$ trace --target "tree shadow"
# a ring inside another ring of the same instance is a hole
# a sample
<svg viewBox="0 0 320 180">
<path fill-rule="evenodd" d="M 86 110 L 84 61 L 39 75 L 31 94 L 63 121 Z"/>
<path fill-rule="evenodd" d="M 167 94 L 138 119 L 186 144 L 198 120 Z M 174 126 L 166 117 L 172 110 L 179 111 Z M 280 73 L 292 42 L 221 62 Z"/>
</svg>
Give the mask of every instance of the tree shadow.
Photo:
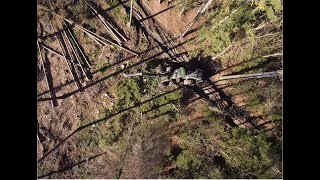
<svg viewBox="0 0 320 180">
<path fill-rule="evenodd" d="M 76 41 L 74 43 L 79 45 L 75 47 L 79 47 L 77 48 L 75 48 L 82 58 L 80 58 L 82 61 L 82 67 L 83 65 L 85 70 L 86 68 L 86 72 L 89 79 L 90 79 L 94 78 L 92 77 L 92 73 L 87 69 L 91 68 L 88 66 L 91 65 L 92 65 L 89 60 L 88 56 L 86 54 L 84 49 L 81 44 L 77 40 L 74 32 L 71 28 L 70 26 L 69 28 L 71 35 L 75 38 L 72 40 Z M 87 59 L 89 64 L 89 65 L 84 61 L 87 61 L 84 59 Z M 79 52 L 81 51 L 84 53 Z M 67 24 L 69 24 L 68 22 Z"/>
<path fill-rule="evenodd" d="M 126 61 L 136 57 L 135 55 L 132 55 L 126 58 L 116 62 L 106 67 L 103 67 L 103 70 L 106 71 L 108 69 L 113 67 Z M 55 89 L 60 89 L 65 86 L 73 83 L 74 81 L 75 80 L 70 80 L 72 81 L 69 81 L 63 84 L 56 86 Z M 138 55 L 140 56 L 147 53 L 148 51 L 152 51 L 151 50 L 156 48 L 157 46 L 154 47 L 143 52 Z M 40 93 L 37 95 L 38 97 L 43 95 L 49 92 L 50 91 L 43 91 L 45 92 Z M 98 73 L 100 70 L 101 72 L 101 68 L 91 73 L 92 75 Z M 81 78 L 84 78 L 82 75 Z"/>
<path fill-rule="evenodd" d="M 221 67 L 221 64 L 211 61 L 211 57 L 204 57 L 206 58 L 193 59 L 188 62 L 171 63 L 172 68 L 177 68 L 182 66 L 188 69 L 202 69 L 204 72 L 204 78 L 203 76 L 204 81 L 203 83 L 199 83 L 194 86 L 188 86 L 188 88 L 205 100 L 212 106 L 217 107 L 224 112 L 225 120 L 231 127 L 235 127 L 239 126 L 235 123 L 234 119 L 240 116 L 245 117 L 246 121 L 250 123 L 254 128 L 259 128 L 253 122 L 255 118 L 250 116 L 243 108 L 237 107 L 235 103 L 231 100 L 231 96 L 229 96 L 217 85 L 213 83 L 210 79 Z M 212 93 L 205 92 L 207 88 L 212 89 Z M 216 95 L 210 95 L 214 93 Z"/>
<path fill-rule="evenodd" d="M 148 117 L 149 120 L 152 120 L 158 118 L 162 116 L 169 115 L 174 115 L 174 111 L 170 111 L 172 110 L 168 111 L 167 111 L 163 113 L 157 114 L 151 117 Z"/>
<path fill-rule="evenodd" d="M 62 29 L 59 29 L 58 31 L 51 33 L 47 34 L 49 35 L 44 36 L 40 39 L 45 40 L 47 39 L 55 36 L 61 33 L 67 29 L 71 29 L 74 25 L 68 23 L 67 26 Z"/>
<path fill-rule="evenodd" d="M 233 75 L 240 74 L 252 70 L 264 67 L 265 66 L 267 66 L 267 69 L 270 70 L 277 70 L 279 69 L 271 65 L 279 62 L 277 57 L 268 57 L 267 60 L 260 62 L 254 69 L 254 67 L 246 69 L 247 70 L 242 70 L 242 72 L 237 72 L 231 75 Z M 265 58 L 262 56 L 257 56 L 255 57 L 254 57 L 245 61 L 243 61 L 239 63 L 235 64 L 225 68 L 226 69 L 221 69 L 216 73 L 220 73 L 229 69 L 231 69 L 235 67 L 249 63 L 259 59 L 260 58 Z"/>
<path fill-rule="evenodd" d="M 81 90 L 83 91 L 88 88 L 91 87 L 96 84 L 106 80 L 110 78 L 118 75 L 132 68 L 142 64 L 143 63 L 151 61 L 155 61 L 168 60 L 168 58 L 162 58 L 158 59 L 156 58 L 166 52 L 162 51 L 158 53 L 157 53 L 138 62 L 118 71 L 104 77 L 89 84 L 85 86 L 82 86 Z M 80 90 L 78 89 L 71 92 L 65 94 L 61 96 L 57 97 L 57 99 L 64 99 L 82 91 L 78 91 Z M 38 98 L 38 102 L 50 100 L 50 98 Z M 187 42 L 183 42 L 169 49 L 177 48 Z M 112 65 L 107 67 L 108 68 L 109 68 L 126 60 L 121 60 L 121 61 L 116 63 Z M 71 81 L 62 85 L 58 86 L 60 88 L 73 82 Z M 41 93 L 37 96 L 39 96 L 47 93 L 49 91 Z M 127 58 L 129 59 L 133 58 L 131 57 Z M 180 54 L 182 54 L 181 52 Z"/>
<path fill-rule="evenodd" d="M 47 77 L 49 89 L 51 95 L 53 106 L 56 107 L 58 106 L 58 104 L 57 100 L 56 95 L 53 84 L 53 80 L 51 70 L 51 64 L 47 56 L 47 52 L 45 50 L 44 57 L 44 61 L 45 59 L 44 65 L 47 72 Z"/>
<path fill-rule="evenodd" d="M 54 174 L 70 170 L 74 167 L 86 162 L 88 162 L 94 159 L 107 153 L 108 152 L 104 152 L 99 154 L 98 154 L 94 156 L 92 156 L 88 158 L 86 158 L 73 164 L 67 165 L 63 168 L 59 169 L 55 171 L 52 171 L 43 175 L 38 176 L 37 178 L 40 179 L 45 177 L 50 176 L 53 174 Z"/>
<path fill-rule="evenodd" d="M 168 102 L 161 104 L 153 106 L 150 110 L 144 111 L 143 114 L 146 114 L 154 110 L 159 109 L 159 108 L 167 105 L 176 103 L 180 101 L 181 99 L 182 98 L 177 98 L 179 99 L 172 100 Z"/>
<path fill-rule="evenodd" d="M 230 75 L 237 75 L 242 74 L 255 70 L 262 68 L 264 68 L 270 64 L 274 62 L 274 58 L 270 58 L 265 61 L 261 62 L 260 63 L 256 65 L 251 67 L 245 68 L 237 72 L 229 74 Z M 229 75 L 224 75 L 227 76 Z"/>
<path fill-rule="evenodd" d="M 130 110 L 140 106 L 144 104 L 152 101 L 165 95 L 176 91 L 182 88 L 183 87 L 178 87 L 174 89 L 158 95 L 151 98 L 142 102 L 140 102 L 136 104 L 133 106 L 120 110 L 109 115 L 105 117 L 91 122 L 79 127 L 66 137 L 63 139 L 56 145 L 50 150 L 40 158 L 38 159 L 38 163 L 39 163 L 45 158 L 49 155 L 59 147 L 66 141 L 74 135 L 80 131 L 95 124 L 97 124 L 107 120 L 115 116 Z"/>
<path fill-rule="evenodd" d="M 143 22 L 143 21 L 154 17 L 169 10 L 173 8 L 174 7 L 176 6 L 173 5 L 169 7 L 156 13 L 145 18 L 140 19 L 139 22 Z"/>
<path fill-rule="evenodd" d="M 193 29 L 187 32 L 184 36 L 184 37 L 188 37 L 187 36 L 192 34 L 200 30 L 200 27 Z"/>
<path fill-rule="evenodd" d="M 127 40 L 127 38 L 124 31 L 120 28 L 116 22 L 111 18 L 110 17 L 107 12 L 115 8 L 120 5 L 122 4 L 120 2 L 118 3 L 113 6 L 112 6 L 106 10 L 104 10 L 99 6 L 95 3 L 94 2 L 94 7 L 95 9 L 98 13 L 99 14 L 103 17 L 104 17 L 106 21 L 112 25 L 116 30 L 117 28 L 117 32 L 118 30 L 122 36 L 123 35 Z M 89 3 L 93 4 L 93 1 L 89 1 Z M 129 1 L 127 0 L 125 1 L 123 2 L 125 2 Z"/>
<path fill-rule="evenodd" d="M 260 129 L 255 123 L 255 122 L 257 118 L 252 116 L 246 111 L 238 106 L 232 101 L 230 96 L 229 96 L 221 89 L 216 86 L 211 80 L 206 80 L 219 95 L 220 98 L 225 102 L 226 102 L 226 105 L 221 106 L 225 112 L 229 112 L 231 114 L 227 116 L 231 118 L 231 119 L 236 118 L 237 115 L 246 119 L 247 120 L 241 123 L 242 124 L 248 123 L 255 129 L 260 130 Z M 231 120 L 235 123 L 231 123 L 233 124 L 237 124 L 233 121 L 235 120 Z M 235 117 L 232 117 L 233 116 Z"/>
</svg>

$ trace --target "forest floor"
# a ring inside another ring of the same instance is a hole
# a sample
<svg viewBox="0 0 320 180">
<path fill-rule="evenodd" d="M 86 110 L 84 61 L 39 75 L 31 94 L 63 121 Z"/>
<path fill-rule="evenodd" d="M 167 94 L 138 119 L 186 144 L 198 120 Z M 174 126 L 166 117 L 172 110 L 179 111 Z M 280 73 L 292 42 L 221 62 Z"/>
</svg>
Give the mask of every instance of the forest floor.
<svg viewBox="0 0 320 180">
<path fill-rule="evenodd" d="M 97 44 L 85 34 L 73 27 L 73 31 L 78 41 L 92 65 L 90 71 L 93 78 L 89 81 L 82 82 L 83 92 L 79 92 L 71 73 L 64 59 L 47 51 L 43 54 L 47 62 L 46 68 L 51 77 L 51 83 L 58 103 L 57 107 L 52 108 L 50 94 L 46 82 L 46 78 L 42 72 L 43 68 L 40 61 L 38 61 L 38 73 L 37 90 L 38 96 L 37 110 L 38 132 L 38 178 L 159 178 L 155 170 L 164 158 L 164 150 L 168 147 L 173 146 L 178 140 L 174 133 L 183 126 L 187 126 L 200 120 L 202 116 L 202 107 L 209 101 L 205 99 L 220 99 L 226 111 L 231 103 L 223 100 L 228 96 L 222 92 L 217 92 L 216 88 L 228 84 L 222 84 L 203 90 L 210 83 L 205 83 L 197 89 L 188 89 L 182 87 L 185 98 L 182 108 L 177 108 L 184 118 L 174 122 L 163 121 L 160 114 L 153 119 L 146 115 L 140 118 L 130 117 L 133 121 L 125 125 L 126 132 L 123 139 L 114 146 L 106 146 L 98 140 L 97 146 L 92 145 L 98 132 L 104 133 L 117 118 L 121 117 L 129 110 L 124 110 L 106 117 L 106 112 L 115 108 L 114 103 L 117 99 L 118 88 L 120 83 L 126 80 L 122 73 L 133 73 L 142 70 L 148 70 L 157 65 L 157 61 L 170 60 L 176 54 L 182 54 L 180 59 L 186 59 L 188 50 L 195 48 L 188 43 L 198 36 L 198 29 L 205 20 L 201 20 L 193 26 L 194 31 L 179 40 L 179 37 L 185 30 L 196 14 L 196 10 L 190 11 L 183 15 L 167 3 L 160 4 L 156 1 L 141 1 L 138 12 L 133 14 L 133 26 L 128 27 L 126 18 L 129 5 L 129 0 L 111 7 L 104 1 L 98 0 L 97 4 L 108 18 L 112 19 L 112 24 L 124 33 L 129 40 L 123 44 L 133 51 L 138 52 L 139 56 L 135 56 L 113 46 L 101 46 Z M 55 37 L 57 33 L 50 27 L 48 12 L 38 9 L 38 27 L 38 36 L 44 40 L 45 44 L 56 51 L 61 52 L 58 41 Z M 79 24 L 95 24 L 96 33 L 107 33 L 102 24 L 93 18 L 87 22 L 80 18 Z M 235 106 L 242 106 L 241 94 L 231 97 Z M 63 9 L 71 9 L 72 3 L 56 4 Z M 162 89 L 167 94 L 173 90 Z M 260 118 L 258 124 L 264 123 L 264 119 Z M 144 23 L 145 27 L 139 27 L 138 23 Z M 53 17 L 53 22 L 61 19 Z M 205 93 L 195 93 L 200 89 Z M 65 16 L 73 16 L 66 12 Z M 212 74 L 207 78 L 212 80 Z M 155 99 L 161 93 L 154 95 Z M 139 19 L 138 13 L 143 19 Z M 161 45 L 161 39 L 165 44 Z M 174 103 L 168 102 L 174 107 Z M 224 90 L 228 91 L 228 87 Z"/>
</svg>

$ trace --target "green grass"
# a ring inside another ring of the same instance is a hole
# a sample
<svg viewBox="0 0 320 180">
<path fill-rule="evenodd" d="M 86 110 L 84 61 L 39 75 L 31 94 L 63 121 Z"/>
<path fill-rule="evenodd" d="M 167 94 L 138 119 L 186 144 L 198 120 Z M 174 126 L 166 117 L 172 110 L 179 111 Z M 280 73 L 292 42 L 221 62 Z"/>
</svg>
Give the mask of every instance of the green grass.
<svg viewBox="0 0 320 180">
<path fill-rule="evenodd" d="M 239 178 L 246 177 L 243 175 L 247 174 L 251 177 L 264 178 L 270 178 L 274 177 L 269 167 L 275 162 L 281 162 L 281 158 L 277 156 L 277 152 L 281 154 L 281 143 L 277 140 L 272 144 L 269 142 L 267 134 L 261 132 L 257 133 L 250 129 L 234 128 L 228 131 L 224 131 L 225 123 L 223 117 L 210 112 L 208 105 L 204 104 L 201 108 L 204 116 L 201 122 L 189 124 L 189 127 L 180 127 L 178 134 L 179 138 L 178 145 L 182 150 L 175 159 L 170 148 L 164 149 L 166 157 L 161 167 L 162 171 L 159 172 L 160 175 L 166 169 L 165 167 L 173 164 L 177 164 L 177 169 L 172 173 L 167 176 L 167 178 Z M 225 163 L 218 161 L 211 162 L 214 154 L 213 150 L 222 155 L 222 159 L 224 159 Z M 220 149 L 230 157 L 228 158 L 218 150 Z M 211 145 L 216 145 L 218 148 L 209 149 Z"/>
<path fill-rule="evenodd" d="M 100 22 L 95 18 L 90 18 L 92 19 L 88 19 L 83 23 L 85 23 L 91 27 L 91 29 L 97 29 L 98 25 Z"/>
<path fill-rule="evenodd" d="M 179 107 L 179 100 L 183 97 L 182 91 L 178 90 L 165 94 L 172 89 L 168 88 L 164 90 L 159 89 L 159 82 L 157 78 L 149 78 L 145 86 L 146 92 L 145 94 L 141 94 L 141 82 L 139 78 L 135 77 L 136 78 L 132 78 L 126 79 L 118 85 L 116 90 L 117 94 L 117 102 L 116 109 L 123 109 L 132 107 L 136 106 L 136 108 L 132 110 L 137 114 L 141 112 L 147 115 L 147 117 L 151 117 L 168 112 L 174 110 L 173 104 Z M 161 94 L 164 95 L 154 99 L 152 98 L 162 95 Z M 152 101 L 149 100 L 152 99 Z"/>
<path fill-rule="evenodd" d="M 118 4 L 120 2 L 117 0 L 105 0 L 107 4 L 111 7 L 112 7 Z M 112 9 L 112 13 L 117 16 L 120 14 L 121 6 L 120 4 L 120 6 L 116 6 L 116 7 Z"/>
<path fill-rule="evenodd" d="M 125 12 L 123 7 L 120 5 L 117 6 L 112 9 L 112 14 L 116 17 L 117 17 L 123 21 L 125 25 L 126 24 L 129 22 L 129 15 Z M 112 7 L 118 4 L 120 2 L 117 0 L 105 0 L 107 4 L 111 7 Z"/>
<path fill-rule="evenodd" d="M 105 63 L 102 67 L 97 70 L 100 72 L 105 72 L 108 68 L 110 65 L 109 63 Z"/>
<path fill-rule="evenodd" d="M 119 4 L 119 0 L 105 0 L 106 3 L 110 6 L 115 6 L 118 2 Z"/>
<path fill-rule="evenodd" d="M 130 16 L 129 15 L 125 13 L 126 14 L 122 14 L 121 18 L 124 22 L 126 24 L 129 22 L 130 18 Z"/>
<path fill-rule="evenodd" d="M 90 59 L 90 60 L 94 61 L 94 59 L 98 56 L 101 51 L 101 49 L 94 49 L 93 51 L 88 54 L 88 56 Z"/>
<path fill-rule="evenodd" d="M 88 18 L 93 15 L 93 13 L 89 6 L 87 5 L 82 1 L 77 1 L 76 4 L 72 5 L 69 5 L 68 8 L 71 12 L 71 16 L 75 19 L 75 21 L 79 23 L 79 22 L 84 20 L 86 21 L 91 18 Z"/>
<path fill-rule="evenodd" d="M 189 151 L 187 150 L 183 150 L 182 153 L 178 155 L 176 162 L 176 164 L 179 169 L 188 171 L 189 169 L 190 171 L 197 170 L 200 166 L 202 161 Z"/>
<path fill-rule="evenodd" d="M 123 144 L 124 138 L 126 135 L 126 126 L 134 120 L 140 120 L 140 112 L 144 113 L 144 117 L 147 119 L 152 116 L 154 116 L 174 110 L 172 103 L 176 103 L 176 107 L 178 105 L 176 100 L 182 98 L 182 92 L 179 90 L 168 93 L 151 101 L 148 101 L 161 93 L 165 93 L 167 91 L 159 92 L 158 83 L 156 79 L 148 81 L 146 88 L 148 93 L 143 95 L 141 92 L 140 78 L 138 77 L 124 79 L 118 83 L 115 89 L 115 103 L 112 109 L 105 111 L 106 123 L 101 123 L 92 129 L 85 129 L 81 132 L 80 139 L 82 139 L 81 146 L 86 146 L 87 149 L 99 147 L 104 148 L 112 146 L 116 146 Z M 164 115 L 157 118 L 163 122 L 168 122 L 168 120 L 173 118 L 176 116 Z M 88 123 L 85 117 L 81 117 L 81 125 Z M 147 124 L 143 128 L 147 129 L 143 134 L 147 134 L 148 129 L 150 129 Z M 125 111 L 119 115 L 113 116 L 113 115 L 123 111 L 124 109 Z M 107 119 L 112 115 L 112 119 Z"/>
<path fill-rule="evenodd" d="M 118 83 L 116 90 L 117 94 L 116 95 L 116 109 L 118 110 L 125 109 L 133 107 L 137 105 L 141 102 L 141 96 L 139 84 L 138 80 L 140 80 L 136 77 L 132 77 L 134 78 L 127 78 L 123 81 Z"/>
</svg>

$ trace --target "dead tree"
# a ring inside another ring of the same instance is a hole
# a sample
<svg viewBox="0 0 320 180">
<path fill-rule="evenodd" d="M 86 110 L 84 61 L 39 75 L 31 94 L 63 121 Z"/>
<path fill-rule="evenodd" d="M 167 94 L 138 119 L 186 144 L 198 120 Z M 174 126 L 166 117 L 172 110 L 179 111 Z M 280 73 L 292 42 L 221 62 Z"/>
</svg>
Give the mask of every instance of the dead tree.
<svg viewBox="0 0 320 180">
<path fill-rule="evenodd" d="M 130 13 L 129 26 L 131 26 L 132 22 L 132 12 L 133 4 L 133 0 L 131 0 L 130 5 Z"/>
</svg>

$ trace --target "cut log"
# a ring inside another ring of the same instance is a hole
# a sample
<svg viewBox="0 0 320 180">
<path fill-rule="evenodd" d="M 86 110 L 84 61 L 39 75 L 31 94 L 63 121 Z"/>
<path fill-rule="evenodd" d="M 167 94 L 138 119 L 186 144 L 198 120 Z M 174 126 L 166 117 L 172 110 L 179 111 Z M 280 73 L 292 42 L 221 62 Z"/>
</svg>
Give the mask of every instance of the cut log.
<svg viewBox="0 0 320 180">
<path fill-rule="evenodd" d="M 60 48 L 63 55 L 65 61 L 67 65 L 70 72 L 71 73 L 74 80 L 74 82 L 80 91 L 81 91 L 81 87 L 74 74 L 70 63 L 70 59 L 69 61 L 66 57 L 66 53 L 64 51 L 62 42 L 60 38 L 56 35 L 55 35 L 58 41 L 59 45 Z M 50 24 L 52 28 L 55 32 L 58 32 L 51 22 L 50 23 Z"/>
<path fill-rule="evenodd" d="M 130 13 L 129 22 L 129 26 L 131 26 L 132 20 L 132 12 L 133 4 L 133 0 L 131 0 L 130 5 Z"/>
<path fill-rule="evenodd" d="M 105 41 L 110 44 L 114 45 L 130 53 L 136 55 L 134 56 L 138 56 L 138 54 L 134 52 L 133 51 L 119 45 L 111 41 L 106 39 L 99 35 L 83 27 L 68 19 L 63 17 L 63 16 L 60 15 L 51 11 L 49 11 L 49 12 L 58 17 L 62 19 L 63 19 L 69 23 L 73 24 L 75 27 L 84 32 L 87 34 L 89 33 L 92 35 L 88 37 L 91 37 L 96 36 L 95 39 L 96 40 L 100 38 L 100 40 L 99 42 L 103 43 L 102 42 L 102 40 Z M 42 6 L 38 5 L 39 7 L 43 8 Z M 107 44 L 105 42 L 102 44 Z"/>
<path fill-rule="evenodd" d="M 92 66 L 82 50 L 80 46 L 70 30 L 68 28 L 67 30 L 69 34 L 70 34 L 71 38 L 81 54 L 83 58 L 88 66 L 89 67 L 91 68 Z M 66 26 L 67 28 L 67 25 Z"/>
<path fill-rule="evenodd" d="M 42 43 L 41 44 L 42 48 L 44 48 L 50 52 L 59 56 L 63 58 L 65 57 L 60 53 L 54 50 L 50 47 L 45 45 Z"/>
<path fill-rule="evenodd" d="M 278 71 L 269 72 L 259 73 L 252 74 L 236 75 L 222 76 L 219 81 L 226 80 L 234 79 L 245 78 L 256 78 L 271 77 L 275 77 L 280 76 L 282 75 L 282 71 L 280 70 Z"/>
<path fill-rule="evenodd" d="M 66 46 L 67 54 L 68 54 L 71 61 L 70 62 L 72 63 L 73 67 L 74 71 L 75 70 L 77 78 L 80 82 L 81 78 L 81 74 L 78 69 L 79 68 L 76 68 L 75 64 L 78 64 L 74 61 L 77 60 L 79 65 L 80 63 L 75 54 L 76 53 L 71 53 L 74 52 L 73 46 L 72 45 L 65 31 L 63 31 L 65 30 L 61 31 L 61 35 L 63 39 L 63 41 Z M 60 25 L 62 29 L 64 28 L 60 23 Z M 79 84 L 81 88 L 81 84 L 79 82 Z"/>
<path fill-rule="evenodd" d="M 106 28 L 119 44 L 120 45 L 121 45 L 121 41 L 118 36 L 117 36 L 118 34 L 124 41 L 127 41 L 127 39 L 115 28 L 107 21 L 106 20 L 106 19 L 97 12 L 98 11 L 94 9 L 90 4 L 85 1 L 84 1 L 91 9 L 94 13 L 99 19 Z M 117 34 L 116 36 L 116 34 L 114 33 L 118 33 Z"/>
<path fill-rule="evenodd" d="M 72 35 L 66 24 L 65 24 L 64 28 L 67 29 L 64 32 L 64 33 L 66 37 L 67 42 L 68 40 L 68 44 L 69 44 L 75 58 L 76 59 L 81 70 L 83 75 L 86 79 L 87 80 L 89 80 L 85 71 L 83 68 L 81 61 L 81 59 L 73 46 L 73 45 L 69 37 L 70 36 L 72 36 Z M 68 35 L 69 33 L 69 36 Z"/>
<path fill-rule="evenodd" d="M 92 35 L 88 37 L 96 36 L 95 37 L 96 41 L 97 40 L 99 39 L 99 43 L 100 42 L 106 45 L 107 44 L 103 41 L 105 41 L 110 44 L 114 45 L 128 52 L 137 56 L 138 56 L 138 54 L 132 51 L 117 44 L 111 41 L 106 39 L 99 35 L 81 26 L 76 24 L 72 21 L 61 16 L 57 14 L 52 12 L 54 14 L 63 19 L 72 24 L 74 24 L 75 27 L 84 32 L 88 34 L 88 33 Z"/>
</svg>

